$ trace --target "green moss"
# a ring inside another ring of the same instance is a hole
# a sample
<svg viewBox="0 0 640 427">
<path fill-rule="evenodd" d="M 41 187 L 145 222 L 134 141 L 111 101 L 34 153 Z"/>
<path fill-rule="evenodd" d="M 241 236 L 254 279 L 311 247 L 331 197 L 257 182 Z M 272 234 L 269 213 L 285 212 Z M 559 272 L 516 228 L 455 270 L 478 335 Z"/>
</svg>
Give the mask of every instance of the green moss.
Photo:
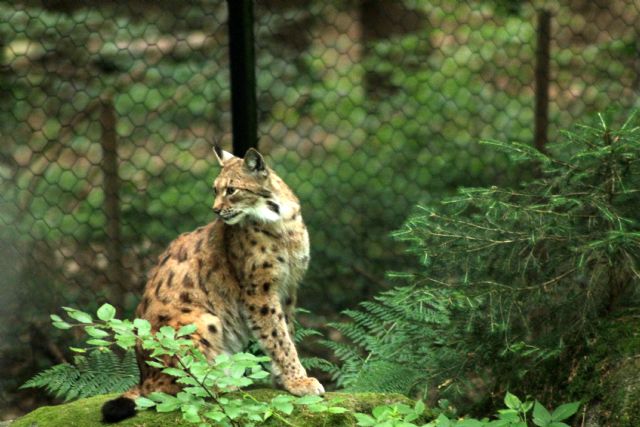
<svg viewBox="0 0 640 427">
<path fill-rule="evenodd" d="M 42 407 L 15 421 L 12 427 L 104 427 L 100 420 L 101 416 L 100 408 L 104 402 L 115 397 L 117 395 L 103 395 L 80 400 L 65 404 L 54 406 Z M 412 401 L 403 395 L 395 394 L 367 393 L 326 393 L 326 399 L 339 398 L 344 399 L 340 405 L 350 410 L 343 414 L 312 413 L 303 407 L 295 411 L 288 419 L 293 425 L 303 427 L 340 426 L 356 426 L 352 412 L 370 412 L 375 407 L 382 404 L 403 403 L 413 405 Z M 179 413 L 158 413 L 154 411 L 141 411 L 134 417 L 119 423 L 117 427 L 128 427 L 132 426 L 143 427 L 194 426 L 193 424 L 183 421 Z M 267 401 L 283 392 L 271 389 L 257 389 L 250 392 L 257 400 Z M 273 418 L 263 425 L 268 426 L 278 426 L 282 424 Z"/>
<path fill-rule="evenodd" d="M 605 399 L 602 405 L 603 413 L 606 414 L 609 421 L 609 425 L 623 427 L 636 427 L 640 426 L 640 360 L 637 355 L 636 357 L 628 357 L 621 361 L 620 365 L 605 379 L 603 390 Z"/>
<path fill-rule="evenodd" d="M 572 379 L 569 388 L 572 397 L 586 402 L 586 417 L 593 425 L 623 427 L 640 427 L 640 312 L 635 310 L 603 323 L 594 338 L 590 343 L 585 356 L 577 366 L 575 375 Z"/>
</svg>

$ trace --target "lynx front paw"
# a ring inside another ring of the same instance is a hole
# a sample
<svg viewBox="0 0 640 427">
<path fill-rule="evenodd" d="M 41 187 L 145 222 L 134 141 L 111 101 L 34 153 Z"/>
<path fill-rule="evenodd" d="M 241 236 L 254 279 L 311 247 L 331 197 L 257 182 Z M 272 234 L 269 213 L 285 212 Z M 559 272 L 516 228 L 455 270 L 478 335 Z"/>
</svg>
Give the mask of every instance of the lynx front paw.
<svg viewBox="0 0 640 427">
<path fill-rule="evenodd" d="M 316 378 L 310 377 L 301 377 L 299 378 L 294 378 L 284 382 L 284 388 L 292 394 L 299 396 L 310 395 L 323 395 L 325 391 L 323 386 Z"/>
</svg>

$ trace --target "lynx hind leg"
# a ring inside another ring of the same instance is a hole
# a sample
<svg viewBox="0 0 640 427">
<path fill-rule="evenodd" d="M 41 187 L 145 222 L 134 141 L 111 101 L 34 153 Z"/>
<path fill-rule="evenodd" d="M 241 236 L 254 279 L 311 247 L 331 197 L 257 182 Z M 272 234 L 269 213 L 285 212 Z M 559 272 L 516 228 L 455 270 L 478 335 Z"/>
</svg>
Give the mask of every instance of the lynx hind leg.
<svg viewBox="0 0 640 427">
<path fill-rule="evenodd" d="M 145 379 L 144 378 L 140 387 L 141 395 L 147 395 L 153 392 L 163 392 L 169 394 L 175 395 L 181 390 L 181 386 L 177 382 L 177 377 L 175 377 L 162 373 L 160 369 L 154 368 Z M 167 365 L 171 366 L 173 364 L 169 362 Z"/>
<path fill-rule="evenodd" d="M 204 354 L 208 361 L 213 361 L 213 359 L 223 351 L 223 344 L 222 323 L 218 317 L 208 312 L 202 312 L 198 313 L 194 312 L 194 316 L 190 322 L 185 322 L 184 324 L 194 323 L 198 328 L 191 336 L 191 338 L 202 353 Z"/>
<path fill-rule="evenodd" d="M 205 356 L 210 361 L 214 359 L 222 350 L 222 332 L 221 323 L 218 317 L 206 312 L 197 312 L 194 310 L 191 314 L 182 316 L 169 324 L 177 330 L 184 325 L 195 324 L 198 329 L 189 337 L 195 342 L 196 346 Z M 180 384 L 176 382 L 177 378 L 162 373 L 160 369 L 147 366 L 145 370 L 145 374 L 140 389 L 142 395 L 146 395 L 152 392 L 157 391 L 164 392 L 170 394 L 175 394 L 179 392 L 181 388 Z M 178 367 L 178 360 L 167 358 L 164 362 L 165 365 L 172 367 Z"/>
<path fill-rule="evenodd" d="M 194 342 L 196 346 L 206 357 L 210 361 L 223 351 L 223 337 L 221 320 L 216 316 L 200 308 L 189 308 L 189 312 L 173 318 L 164 324 L 172 327 L 177 330 L 186 325 L 195 324 L 197 328 L 196 331 L 189 336 Z"/>
</svg>

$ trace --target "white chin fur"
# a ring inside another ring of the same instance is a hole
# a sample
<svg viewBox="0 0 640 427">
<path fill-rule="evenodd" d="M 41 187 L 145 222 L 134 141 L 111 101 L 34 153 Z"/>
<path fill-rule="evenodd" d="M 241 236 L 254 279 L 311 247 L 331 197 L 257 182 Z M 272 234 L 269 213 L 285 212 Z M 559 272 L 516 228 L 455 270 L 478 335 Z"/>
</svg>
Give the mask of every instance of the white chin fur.
<svg viewBox="0 0 640 427">
<path fill-rule="evenodd" d="M 228 220 L 223 220 L 224 223 L 230 225 L 234 225 L 240 222 L 244 219 L 245 215 L 244 214 L 240 214 Z"/>
<path fill-rule="evenodd" d="M 262 203 L 257 206 L 249 210 L 247 213 L 254 218 L 259 221 L 264 222 L 274 222 L 280 220 L 281 216 L 268 207 L 266 203 Z"/>
</svg>

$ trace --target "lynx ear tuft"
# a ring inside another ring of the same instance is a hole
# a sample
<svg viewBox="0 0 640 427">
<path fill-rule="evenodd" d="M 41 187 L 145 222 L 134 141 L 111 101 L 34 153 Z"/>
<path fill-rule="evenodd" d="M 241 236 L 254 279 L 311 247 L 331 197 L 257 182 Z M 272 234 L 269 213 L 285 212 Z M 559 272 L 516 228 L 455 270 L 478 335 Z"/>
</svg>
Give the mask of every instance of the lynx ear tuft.
<svg viewBox="0 0 640 427">
<path fill-rule="evenodd" d="M 217 161 L 220 166 L 223 167 L 223 159 L 222 161 L 223 152 L 221 148 L 218 144 L 215 144 L 213 147 L 213 151 Z"/>
<path fill-rule="evenodd" d="M 218 162 L 221 167 L 224 167 L 224 162 L 230 159 L 235 157 L 234 155 L 226 151 L 222 150 L 222 149 L 218 144 L 214 144 L 213 151 L 216 157 L 217 162 Z"/>
<path fill-rule="evenodd" d="M 260 172 L 265 171 L 266 166 L 263 158 L 261 154 L 257 150 L 250 148 L 246 153 L 244 158 L 244 162 L 245 166 L 249 171 L 254 172 Z"/>
</svg>

